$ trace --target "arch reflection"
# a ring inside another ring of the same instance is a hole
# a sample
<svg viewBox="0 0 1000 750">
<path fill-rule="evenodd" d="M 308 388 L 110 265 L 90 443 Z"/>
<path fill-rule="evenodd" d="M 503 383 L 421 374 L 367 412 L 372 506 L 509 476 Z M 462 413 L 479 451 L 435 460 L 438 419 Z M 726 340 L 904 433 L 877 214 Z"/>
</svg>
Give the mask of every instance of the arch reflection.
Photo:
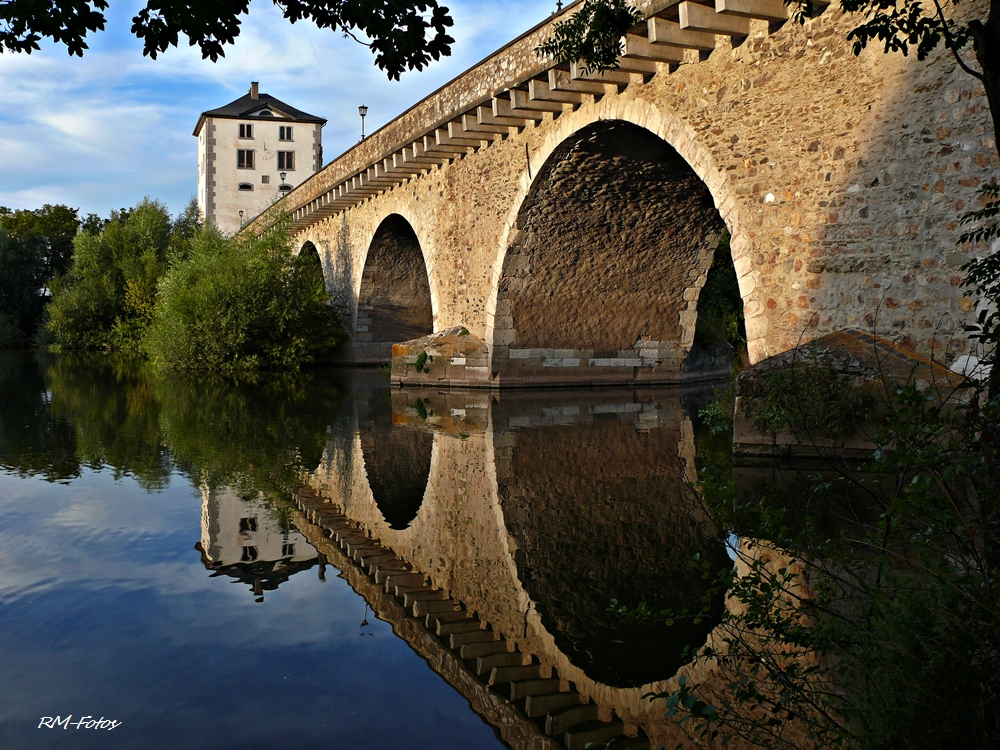
<svg viewBox="0 0 1000 750">
<path fill-rule="evenodd" d="M 393 530 L 406 530 L 416 517 L 423 501 L 430 474 L 433 434 L 427 431 L 393 424 L 393 406 L 388 392 L 375 392 L 366 404 L 369 410 L 366 415 L 359 415 L 359 434 L 363 463 L 373 498 L 385 522 Z"/>
<path fill-rule="evenodd" d="M 717 567 L 727 565 L 724 548 L 686 488 L 688 466 L 679 454 L 684 416 L 679 401 L 615 399 L 609 395 L 557 406 L 551 398 L 534 420 L 515 404 L 503 403 L 498 411 L 516 409 L 520 415 L 494 420 L 509 436 L 497 476 L 498 493 L 507 530 L 517 545 L 514 555 L 518 576 L 559 649 L 593 680 L 617 687 L 637 686 L 672 676 L 681 665 L 684 648 L 703 645 L 712 625 L 707 619 L 696 625 L 690 620 L 677 620 L 674 624 L 628 623 L 610 609 L 614 600 L 632 608 L 645 601 L 651 608 L 699 611 L 708 584 L 691 564 L 697 554 Z"/>
</svg>

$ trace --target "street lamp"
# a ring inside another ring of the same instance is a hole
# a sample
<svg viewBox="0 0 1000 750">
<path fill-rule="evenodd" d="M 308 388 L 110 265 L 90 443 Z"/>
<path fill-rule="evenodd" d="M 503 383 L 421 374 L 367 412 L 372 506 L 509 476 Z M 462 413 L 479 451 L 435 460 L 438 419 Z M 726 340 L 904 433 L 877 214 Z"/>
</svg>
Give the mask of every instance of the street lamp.
<svg viewBox="0 0 1000 750">
<path fill-rule="evenodd" d="M 240 218 L 240 227 L 242 230 L 243 224 L 244 210 L 240 209 L 238 213 Z"/>
<path fill-rule="evenodd" d="M 368 107 L 364 105 L 358 106 L 358 109 L 362 123 L 362 129 L 361 140 L 363 141 L 365 138 L 365 131 L 364 122 L 368 111 Z"/>
<path fill-rule="evenodd" d="M 287 174 L 286 172 L 280 172 L 279 175 L 281 182 L 279 186 L 279 191 L 282 191 L 288 189 L 288 186 L 285 185 L 285 181 Z"/>
</svg>

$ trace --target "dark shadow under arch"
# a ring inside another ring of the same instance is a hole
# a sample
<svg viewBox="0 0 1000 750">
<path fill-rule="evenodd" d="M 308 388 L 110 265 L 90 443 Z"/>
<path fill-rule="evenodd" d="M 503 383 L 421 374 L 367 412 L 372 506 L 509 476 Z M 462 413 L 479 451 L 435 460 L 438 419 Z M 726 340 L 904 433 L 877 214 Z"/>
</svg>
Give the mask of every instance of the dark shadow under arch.
<svg viewBox="0 0 1000 750">
<path fill-rule="evenodd" d="M 365 469 L 374 500 L 385 521 L 393 530 L 407 529 L 417 515 L 423 500 L 429 477 L 434 435 L 427 431 L 393 425 L 390 392 L 385 390 L 373 392 L 369 412 L 359 424 L 360 442 Z"/>
<path fill-rule="evenodd" d="M 397 343 L 433 333 L 433 313 L 427 272 L 418 238 L 410 225 L 403 217 L 394 214 L 386 218 L 375 233 L 368 251 L 359 292 L 356 340 L 375 345 Z"/>
<path fill-rule="evenodd" d="M 607 359 L 637 358 L 640 349 L 657 350 L 661 368 L 681 370 L 694 333 L 693 305 L 725 226 L 708 188 L 678 152 L 653 133 L 628 122 L 613 120 L 589 124 L 560 145 L 545 162 L 520 210 L 509 241 L 498 290 L 494 344 L 520 350 L 543 350 L 541 357 L 576 358 L 591 371 L 613 366 Z M 494 355 L 494 369 L 520 372 L 533 357 L 506 358 L 503 348 Z"/>
<path fill-rule="evenodd" d="M 696 552 L 716 570 L 730 565 L 723 546 L 686 488 L 684 467 L 677 450 L 682 437 L 680 422 L 642 430 L 625 418 L 632 403 L 620 403 L 610 410 L 581 404 L 580 414 L 594 413 L 589 423 L 513 430 L 501 441 L 510 446 L 496 478 L 506 529 L 516 542 L 515 561 L 519 578 L 557 647 L 592 679 L 616 687 L 633 687 L 673 676 L 682 664 L 684 647 L 701 647 L 714 624 L 709 617 L 698 623 L 679 619 L 672 626 L 649 622 L 627 623 L 608 609 L 614 599 L 632 609 L 644 601 L 655 611 L 663 609 L 698 611 L 710 584 L 691 563 Z M 681 413 L 661 400 L 657 413 Z M 722 610 L 722 595 L 712 603 L 716 615 Z M 494 425 L 508 423 L 494 414 Z"/>
</svg>

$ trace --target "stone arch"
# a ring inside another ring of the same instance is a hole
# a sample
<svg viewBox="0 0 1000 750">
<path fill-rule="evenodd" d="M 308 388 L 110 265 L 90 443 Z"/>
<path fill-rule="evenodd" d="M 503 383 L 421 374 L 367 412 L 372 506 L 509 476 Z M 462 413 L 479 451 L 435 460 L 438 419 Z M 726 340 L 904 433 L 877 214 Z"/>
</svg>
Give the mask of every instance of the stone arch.
<svg viewBox="0 0 1000 750">
<path fill-rule="evenodd" d="M 428 273 L 420 242 L 411 224 L 401 215 L 394 212 L 381 221 L 368 247 L 358 289 L 356 322 L 354 346 L 357 360 L 367 362 L 387 362 L 391 360 L 392 344 L 420 337 L 432 333 L 434 329 L 434 311 Z"/>
<path fill-rule="evenodd" d="M 492 272 L 491 292 L 488 300 L 485 339 L 490 345 L 491 371 L 499 385 L 531 381 L 531 373 L 523 369 L 526 363 L 548 367 L 572 364 L 578 358 L 584 366 L 588 360 L 623 359 L 619 357 L 597 357 L 586 342 L 538 347 L 538 336 L 518 338 L 511 301 L 538 280 L 529 280 L 532 253 L 525 251 L 525 217 L 534 209 L 537 214 L 542 196 L 565 157 L 603 128 L 636 134 L 646 142 L 655 137 L 664 153 L 670 153 L 674 172 L 695 187 L 715 229 L 728 228 L 732 236 L 730 247 L 744 304 L 751 362 L 767 357 L 767 322 L 756 289 L 756 277 L 748 256 L 750 245 L 735 198 L 731 193 L 725 174 L 715 167 L 711 153 L 683 121 L 645 101 L 622 102 L 607 96 L 600 103 L 562 114 L 556 121 L 545 125 L 549 132 L 538 148 L 531 151 L 502 234 Z M 698 295 L 713 257 L 708 236 L 702 246 L 687 270 L 692 273 L 681 287 L 671 290 L 677 294 L 670 328 L 678 335 L 673 344 L 662 345 L 663 339 L 641 338 L 648 331 L 636 330 L 637 338 L 614 351 L 633 349 L 616 379 L 676 380 L 693 339 Z M 600 381 L 594 367 L 560 367 L 567 382 Z M 553 217 L 572 220 L 572 212 L 564 202 L 549 200 Z M 574 175 L 562 168 L 562 184 L 547 197 L 558 198 Z M 582 309 L 564 297 L 561 305 L 553 302 L 562 312 L 574 311 L 582 320 Z M 546 289 L 543 296 L 557 300 L 556 289 Z M 659 360 L 659 366 L 632 368 L 652 360 Z M 591 206 L 577 206 L 585 220 Z M 553 383 L 552 369 L 546 370 L 544 381 Z M 653 218 L 662 219 L 665 212 L 653 212 Z M 637 258 L 632 258 L 634 268 L 642 268 Z M 592 276 L 600 276 L 593 264 Z M 633 283 L 626 273 L 622 281 Z M 599 311 L 606 318 L 610 310 Z"/>
</svg>

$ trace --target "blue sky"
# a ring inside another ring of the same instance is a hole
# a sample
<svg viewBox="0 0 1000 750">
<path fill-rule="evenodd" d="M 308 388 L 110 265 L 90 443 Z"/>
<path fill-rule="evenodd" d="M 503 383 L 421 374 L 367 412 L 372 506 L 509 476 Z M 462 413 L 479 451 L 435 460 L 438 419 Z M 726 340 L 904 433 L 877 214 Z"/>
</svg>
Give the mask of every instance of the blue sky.
<svg viewBox="0 0 1000 750">
<path fill-rule="evenodd" d="M 328 161 L 355 143 L 361 133 L 357 105 L 370 106 L 365 128 L 370 133 L 443 84 L 554 11 L 555 0 L 445 0 L 455 20 L 453 55 L 392 83 L 374 64 L 372 54 L 359 44 L 307 23 L 288 24 L 269 0 L 253 0 L 236 43 L 217 64 L 202 60 L 197 49 L 186 46 L 170 50 L 155 61 L 142 57 L 140 43 L 129 32 L 132 17 L 144 2 L 112 2 L 106 31 L 91 36 L 84 58 L 70 57 L 63 47 L 45 44 L 40 52 L 29 55 L 0 54 L 0 175 L 0 206 L 31 209 L 46 203 L 62 203 L 104 216 L 112 209 L 132 205 L 145 196 L 163 201 L 173 213 L 179 211 L 196 192 L 196 140 L 191 134 L 199 114 L 243 95 L 252 80 L 260 81 L 261 90 L 329 121 L 324 131 L 324 151 Z"/>
</svg>

